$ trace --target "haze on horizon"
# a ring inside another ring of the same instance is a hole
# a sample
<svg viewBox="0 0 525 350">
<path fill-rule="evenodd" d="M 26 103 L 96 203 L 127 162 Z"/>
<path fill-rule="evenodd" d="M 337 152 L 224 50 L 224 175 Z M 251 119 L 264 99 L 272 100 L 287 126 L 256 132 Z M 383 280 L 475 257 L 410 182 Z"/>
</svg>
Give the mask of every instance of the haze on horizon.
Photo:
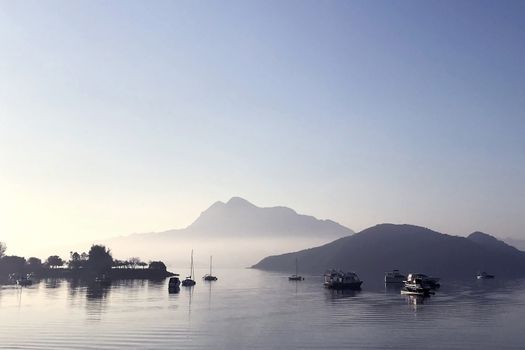
<svg viewBox="0 0 525 350">
<path fill-rule="evenodd" d="M 210 204 L 238 195 L 262 207 L 285 205 L 300 213 L 333 220 L 356 231 L 381 222 L 410 223 L 453 234 L 466 234 L 478 230 L 504 237 L 525 238 L 525 138 L 525 2 L 435 1 L 374 2 L 366 1 L 226 1 L 220 2 L 146 1 L 0 1 L 0 240 L 8 244 L 8 254 L 23 254 L 28 246 L 46 246 L 91 241 L 138 232 L 161 231 L 188 226 Z"/>
</svg>

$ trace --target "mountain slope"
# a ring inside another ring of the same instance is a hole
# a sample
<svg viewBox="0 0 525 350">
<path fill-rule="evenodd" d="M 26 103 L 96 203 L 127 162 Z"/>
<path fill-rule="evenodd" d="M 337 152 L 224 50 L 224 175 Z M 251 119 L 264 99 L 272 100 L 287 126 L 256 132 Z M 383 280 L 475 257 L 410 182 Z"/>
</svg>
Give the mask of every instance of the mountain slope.
<svg viewBox="0 0 525 350">
<path fill-rule="evenodd" d="M 517 248 L 517 249 L 521 251 L 525 251 L 525 241 L 524 239 L 520 239 L 508 237 L 502 240 L 507 244 Z"/>
<path fill-rule="evenodd" d="M 511 255 L 519 255 L 523 253 L 516 248 L 488 234 L 481 232 L 477 231 L 469 235 L 467 238 L 472 241 L 484 247 L 489 250 L 496 252 L 500 252 Z"/>
<path fill-rule="evenodd" d="M 313 273 L 321 273 L 328 268 L 340 268 L 344 270 L 352 270 L 363 276 L 377 279 L 382 277 L 384 272 L 397 268 L 406 272 L 421 272 L 451 278 L 471 278 L 479 270 L 486 270 L 499 276 L 511 277 L 525 275 L 525 254 L 486 234 L 475 233 L 468 238 L 442 234 L 422 227 L 407 225 L 382 224 L 364 230 L 354 235 L 342 238 L 322 246 L 292 253 L 267 257 L 252 267 L 270 270 L 292 270 L 296 257 L 300 262 L 301 270 Z"/>
<path fill-rule="evenodd" d="M 278 207 L 260 208 L 240 197 L 234 197 L 225 203 L 219 201 L 215 203 L 201 214 L 191 225 L 184 229 L 166 231 L 158 234 L 164 236 L 186 235 L 206 237 L 219 237 L 224 236 L 231 237 L 240 236 L 238 237 L 254 236 L 258 238 L 265 237 L 325 237 L 331 239 L 352 235 L 353 231 L 331 220 L 319 220 L 312 216 L 302 215 L 287 207 Z"/>
</svg>

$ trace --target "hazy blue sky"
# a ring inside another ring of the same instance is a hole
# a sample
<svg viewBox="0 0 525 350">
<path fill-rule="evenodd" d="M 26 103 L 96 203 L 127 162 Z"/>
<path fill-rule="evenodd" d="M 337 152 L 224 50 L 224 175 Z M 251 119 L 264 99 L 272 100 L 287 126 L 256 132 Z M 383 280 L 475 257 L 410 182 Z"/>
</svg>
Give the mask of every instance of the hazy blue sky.
<svg viewBox="0 0 525 350">
<path fill-rule="evenodd" d="M 321 218 L 331 218 L 356 230 L 381 222 L 412 223 L 451 233 L 464 234 L 474 230 L 525 238 L 525 1 L 58 1 L 0 1 L 0 239 L 7 242 L 13 254 L 18 247 L 59 239 L 64 242 L 186 226 L 212 202 L 239 195 L 261 206 L 284 205 Z"/>
</svg>

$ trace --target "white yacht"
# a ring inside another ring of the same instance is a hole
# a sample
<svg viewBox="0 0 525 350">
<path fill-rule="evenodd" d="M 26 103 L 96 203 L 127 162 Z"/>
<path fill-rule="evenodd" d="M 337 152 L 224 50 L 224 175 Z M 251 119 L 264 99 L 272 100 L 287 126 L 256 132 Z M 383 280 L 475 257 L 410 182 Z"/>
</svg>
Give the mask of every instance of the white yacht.
<svg viewBox="0 0 525 350">
<path fill-rule="evenodd" d="M 421 284 L 425 286 L 427 286 L 431 288 L 439 288 L 440 286 L 439 282 L 440 278 L 436 277 L 432 277 L 421 273 L 410 273 L 407 277 L 407 278 L 406 282 L 410 283 L 414 283 L 416 280 L 420 280 Z"/>
<path fill-rule="evenodd" d="M 406 276 L 400 273 L 399 270 L 395 269 L 391 272 L 386 272 L 385 275 L 384 282 L 387 283 L 391 283 L 402 284 L 406 280 Z"/>
<path fill-rule="evenodd" d="M 410 295 L 426 296 L 432 294 L 431 287 L 424 283 L 422 279 L 417 277 L 412 276 L 413 278 L 409 280 L 405 281 L 405 285 L 403 289 L 401 290 L 401 294 Z"/>
</svg>

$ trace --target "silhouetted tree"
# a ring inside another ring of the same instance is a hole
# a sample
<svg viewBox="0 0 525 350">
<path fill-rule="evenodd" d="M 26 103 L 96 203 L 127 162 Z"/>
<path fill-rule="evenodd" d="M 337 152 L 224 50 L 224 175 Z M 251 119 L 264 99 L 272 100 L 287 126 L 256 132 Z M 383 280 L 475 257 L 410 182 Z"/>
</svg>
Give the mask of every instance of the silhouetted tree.
<svg viewBox="0 0 525 350">
<path fill-rule="evenodd" d="M 81 255 L 76 252 L 70 252 L 70 260 L 68 261 L 68 265 L 70 269 L 78 269 L 82 267 L 83 263 L 82 258 L 81 260 Z"/>
<path fill-rule="evenodd" d="M 137 264 L 137 265 L 141 267 L 142 267 L 143 270 L 146 266 L 147 266 L 149 265 L 145 262 L 141 261 Z"/>
<path fill-rule="evenodd" d="M 26 262 L 25 258 L 17 256 L 4 256 L 0 261 L 0 269 L 2 272 L 13 273 L 17 272 L 18 273 L 24 272 Z"/>
<path fill-rule="evenodd" d="M 3 256 L 4 258 L 5 252 L 7 248 L 6 244 L 4 242 L 0 242 L 0 260 Z"/>
<path fill-rule="evenodd" d="M 141 262 L 140 258 L 136 257 L 132 257 L 128 259 L 128 262 L 131 267 L 131 268 L 135 269 L 137 265 L 139 265 Z"/>
<path fill-rule="evenodd" d="M 122 268 L 124 263 L 123 261 L 118 259 L 114 259 L 113 263 L 113 267 L 118 268 L 118 269 Z"/>
<path fill-rule="evenodd" d="M 113 265 L 113 260 L 110 249 L 108 249 L 102 245 L 92 245 L 92 246 L 88 254 L 89 258 L 88 259 L 88 266 L 92 269 L 98 273 L 106 272 L 106 271 L 110 270 Z"/>
<path fill-rule="evenodd" d="M 29 267 L 30 272 L 35 272 L 40 270 L 41 268 L 42 270 L 42 263 L 41 259 L 34 257 L 30 257 L 27 261 L 28 269 Z"/>
<path fill-rule="evenodd" d="M 64 265 L 64 261 L 58 256 L 56 255 L 52 255 L 54 256 L 49 256 L 46 260 L 45 265 L 46 265 L 51 268 L 56 268 Z"/>
<path fill-rule="evenodd" d="M 166 265 L 161 261 L 151 261 L 149 265 L 149 269 L 156 270 L 166 271 Z"/>
</svg>

